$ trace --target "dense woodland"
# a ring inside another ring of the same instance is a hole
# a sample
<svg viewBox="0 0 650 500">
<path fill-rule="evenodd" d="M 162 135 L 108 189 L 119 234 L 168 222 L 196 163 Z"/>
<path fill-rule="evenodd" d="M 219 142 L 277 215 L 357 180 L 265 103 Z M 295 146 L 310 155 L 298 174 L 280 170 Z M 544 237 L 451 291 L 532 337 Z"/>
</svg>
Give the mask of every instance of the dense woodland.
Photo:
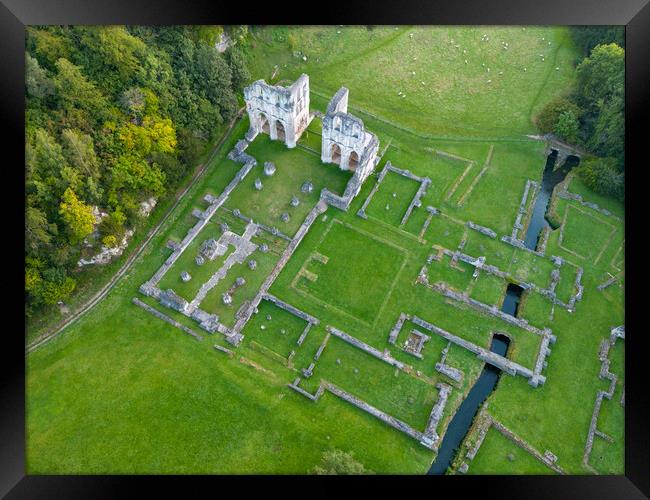
<svg viewBox="0 0 650 500">
<path fill-rule="evenodd" d="M 95 220 L 93 206 L 109 213 L 101 222 L 95 247 L 118 245 L 127 230 L 140 222 L 140 203 L 152 196 L 159 197 L 169 194 L 194 167 L 215 132 L 235 116 L 239 105 L 236 96 L 250 77 L 236 43 L 222 54 L 215 50 L 215 43 L 223 30 L 218 26 L 170 27 L 67 27 L 28 27 L 26 42 L 26 241 L 26 307 L 28 315 L 66 299 L 75 288 L 74 272 L 84 241 L 92 240 Z M 246 27 L 230 28 L 232 40 L 243 41 L 247 35 Z"/>
<path fill-rule="evenodd" d="M 579 145 L 596 156 L 584 160 L 578 171 L 581 178 L 590 188 L 599 193 L 624 200 L 625 144 L 625 123 L 624 118 L 625 70 L 624 32 L 622 27 L 574 27 L 570 31 L 576 45 L 583 53 L 577 63 L 577 83 L 569 94 L 549 102 L 535 119 L 541 133 L 552 133 L 570 143 Z"/>
</svg>

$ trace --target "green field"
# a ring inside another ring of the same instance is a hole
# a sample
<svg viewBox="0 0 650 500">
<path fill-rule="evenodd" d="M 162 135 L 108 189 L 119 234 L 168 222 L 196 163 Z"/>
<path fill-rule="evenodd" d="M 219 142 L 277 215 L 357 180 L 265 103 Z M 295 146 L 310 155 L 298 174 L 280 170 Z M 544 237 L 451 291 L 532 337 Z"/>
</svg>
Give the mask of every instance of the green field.
<svg viewBox="0 0 650 500">
<path fill-rule="evenodd" d="M 309 270 L 318 276 L 314 283 L 306 279 L 299 282 L 300 288 L 310 295 L 341 309 L 368 325 L 372 323 L 399 273 L 404 261 L 404 256 L 398 248 L 389 245 L 377 239 L 354 230 L 334 220 L 324 239 L 317 248 L 318 253 L 329 258 L 326 264 L 311 260 Z"/>
<path fill-rule="evenodd" d="M 535 365 L 541 337 L 447 298 L 415 280 L 436 244 L 454 251 L 466 234 L 465 252 L 542 288 L 549 284 L 552 254 L 568 260 L 562 267 L 557 296 L 565 302 L 573 292 L 576 266 L 583 267 L 584 296 L 571 313 L 557 305 L 550 320 L 551 302 L 533 291 L 526 294 L 519 314 L 536 327 L 550 327 L 557 338 L 544 370 L 546 384 L 533 389 L 522 376 L 503 376 L 489 400 L 489 413 L 540 452 L 551 450 L 567 473 L 585 474 L 582 457 L 596 391 L 605 387 L 599 373 L 598 347 L 613 327 L 624 323 L 623 289 L 615 285 L 602 292 L 595 287 L 624 268 L 623 222 L 570 201 L 557 199 L 557 214 L 568 215 L 564 228 L 551 232 L 545 258 L 503 244 L 500 237 L 511 232 L 526 180 L 542 178 L 544 143 L 525 136 L 534 132 L 532 116 L 548 100 L 571 89 L 575 51 L 563 27 L 422 27 L 290 28 L 253 28 L 255 46 L 247 54 L 253 78 L 269 78 L 277 64 L 276 82 L 287 82 L 304 71 L 310 75 L 312 109 L 324 110 L 331 95 L 343 84 L 350 89 L 350 108 L 380 140 L 380 151 L 390 143 L 376 171 L 387 161 L 433 182 L 406 226 L 399 225 L 419 183 L 391 172 L 387 175 L 368 208 L 368 220 L 355 215 L 377 181 L 370 176 L 346 213 L 331 207 L 317 218 L 271 287 L 269 292 L 319 320 L 300 347 L 296 342 L 306 322 L 264 300 L 243 331 L 245 338 L 232 357 L 214 349 L 213 344 L 226 345 L 222 335 L 203 332 L 195 322 L 142 296 L 137 290 L 169 256 L 168 239 L 180 241 L 196 222 L 192 209 L 206 209 L 205 194 L 218 195 L 242 166 L 225 157 L 250 126 L 247 117 L 238 122 L 217 155 L 130 269 L 107 297 L 60 336 L 27 356 L 27 472 L 31 474 L 74 473 L 309 473 L 329 448 L 350 451 L 368 469 L 378 473 L 425 473 L 436 454 L 368 414 L 327 392 L 315 403 L 286 387 L 300 376 L 300 386 L 312 392 L 326 380 L 422 431 L 438 395 L 437 382 L 453 385 L 438 431 L 442 434 L 484 365 L 467 350 L 452 344 L 446 362 L 464 373 L 459 384 L 433 369 L 447 343 L 433 333 L 418 358 L 404 351 L 404 343 L 415 323 L 406 321 L 394 345 L 387 338 L 401 313 L 413 314 L 469 341 L 488 348 L 493 332 L 500 330 L 512 338 L 507 357 L 529 368 Z M 320 121 L 315 119 L 293 150 L 260 134 L 246 150 L 259 162 L 160 282 L 189 300 L 228 255 L 197 267 L 193 260 L 202 241 L 219 235 L 221 221 L 241 236 L 246 224 L 231 213 L 234 209 L 291 237 L 318 200 L 323 187 L 342 194 L 350 174 L 320 162 Z M 232 326 L 237 310 L 253 297 L 289 242 L 264 231 L 252 239 L 270 245 L 267 255 L 255 250 L 256 270 L 239 263 L 207 295 L 200 308 L 217 314 L 226 326 Z M 615 398 L 604 403 L 599 427 L 613 437 L 614 443 L 597 442 L 590 463 L 601 473 L 623 472 L 623 409 L 618 402 L 623 389 L 623 341 L 612 350 L 612 368 L 620 377 Z M 429 283 L 443 282 L 490 305 L 500 306 L 507 283 L 484 272 L 472 280 L 473 267 L 459 261 L 456 269 L 445 256 L 425 267 Z M 491 428 L 468 473 L 549 473 L 545 466 Z M 409 371 L 397 369 L 332 335 L 317 362 L 313 358 L 326 338 L 329 324 L 410 366 Z M 135 296 L 206 336 L 202 343 L 130 303 Z M 623 207 L 592 194 L 574 178 L 569 189 L 623 217 Z M 221 297 L 239 275 L 247 280 L 227 307 Z M 494 240 L 464 226 L 468 220 L 492 228 L 499 236 Z M 423 233 L 427 204 L 442 210 Z M 278 169 L 272 178 L 263 174 L 264 161 L 273 161 Z M 301 193 L 300 186 L 308 179 L 315 185 L 312 194 Z M 295 49 L 308 58 L 293 55 L 286 42 L 290 34 Z M 313 375 L 306 379 L 300 371 L 314 362 Z M 186 284 L 179 279 L 184 269 L 194 277 Z M 263 190 L 254 189 L 255 178 L 262 179 Z M 296 208 L 288 204 L 294 195 L 301 201 Z M 290 214 L 289 223 L 279 220 L 284 211 Z"/>
<path fill-rule="evenodd" d="M 503 474 L 507 475 L 518 474 L 533 474 L 538 475 L 556 473 L 524 449 L 509 440 L 495 428 L 491 427 L 488 431 L 484 440 L 476 456 L 471 462 L 470 469 L 470 474 Z"/>
</svg>

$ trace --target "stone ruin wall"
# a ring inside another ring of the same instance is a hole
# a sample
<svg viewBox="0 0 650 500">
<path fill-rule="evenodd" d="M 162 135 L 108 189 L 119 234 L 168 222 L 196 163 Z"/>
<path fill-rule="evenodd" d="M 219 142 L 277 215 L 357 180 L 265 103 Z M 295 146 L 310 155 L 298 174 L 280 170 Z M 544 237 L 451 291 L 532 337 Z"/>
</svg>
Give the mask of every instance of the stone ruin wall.
<svg viewBox="0 0 650 500">
<path fill-rule="evenodd" d="M 349 90 L 343 86 L 334 96 L 330 102 L 322 122 L 322 139 L 321 160 L 325 163 L 334 163 L 333 149 L 338 148 L 340 152 L 339 165 L 342 170 L 353 170 L 359 179 L 359 185 L 363 182 L 375 166 L 379 146 L 379 142 L 376 135 L 365 130 L 364 122 L 357 117 L 347 112 Z M 355 154 L 358 162 L 356 166 L 351 165 L 351 159 Z"/>
<path fill-rule="evenodd" d="M 309 98 L 309 76 L 303 73 L 293 84 L 287 87 L 267 84 L 264 80 L 257 80 L 243 90 L 250 122 L 249 136 L 264 132 L 264 124 L 268 122 L 268 132 L 272 140 L 278 140 L 278 124 L 284 127 L 285 135 L 284 141 L 288 148 L 296 147 L 297 140 L 310 123 Z"/>
</svg>

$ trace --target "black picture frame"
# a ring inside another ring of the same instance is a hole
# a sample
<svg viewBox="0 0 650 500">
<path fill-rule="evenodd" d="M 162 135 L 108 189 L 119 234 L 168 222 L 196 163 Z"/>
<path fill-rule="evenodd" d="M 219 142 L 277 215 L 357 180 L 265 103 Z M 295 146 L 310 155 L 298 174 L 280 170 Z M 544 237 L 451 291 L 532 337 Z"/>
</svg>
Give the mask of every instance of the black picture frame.
<svg viewBox="0 0 650 500">
<path fill-rule="evenodd" d="M 642 224 L 642 171 L 646 163 L 644 123 L 650 109 L 650 6 L 647 0 L 505 0 L 497 3 L 478 0 L 456 0 L 443 3 L 419 1 L 386 3 L 354 2 L 319 4 L 296 6 L 276 2 L 254 7 L 234 2 L 151 0 L 0 0 L 0 106 L 4 128 L 4 178 L 5 221 L 12 219 L 17 225 L 7 235 L 21 234 L 21 184 L 25 181 L 20 167 L 24 164 L 24 86 L 25 26 L 47 24 L 397 24 L 497 25 L 501 24 L 626 25 L 626 152 L 628 168 L 626 174 L 626 261 L 633 270 L 643 257 L 642 235 L 634 230 Z M 438 494 L 443 486 L 456 496 L 470 489 L 482 495 L 506 498 L 647 498 L 650 493 L 649 392 L 645 384 L 649 380 L 648 341 L 641 323 L 643 278 L 636 272 L 626 275 L 626 350 L 625 476 L 495 476 L 411 477 L 407 479 L 432 494 Z M 0 494 L 9 498 L 85 498 L 134 496 L 138 488 L 149 488 L 154 481 L 171 493 L 177 488 L 187 494 L 190 482 L 200 481 L 216 494 L 227 494 L 224 486 L 251 479 L 220 476 L 187 477 L 145 476 L 30 476 L 25 474 L 25 376 L 26 360 L 24 340 L 6 322 L 12 309 L 7 300 L 3 316 L 4 332 L 0 339 L 4 356 L 0 389 Z M 326 490 L 302 483 L 314 481 L 327 485 L 335 478 L 263 477 L 261 487 L 268 491 L 290 480 L 293 492 L 318 495 Z M 407 493 L 405 478 L 355 478 L 365 487 L 387 492 L 389 485 Z M 16 295 L 16 323 L 25 325 L 17 287 L 23 286 L 22 266 L 16 265 L 16 284 L 6 288 L 7 296 Z M 5 259 L 6 268 L 10 258 L 21 259 L 21 250 L 14 236 L 4 245 L 17 253 Z"/>
</svg>

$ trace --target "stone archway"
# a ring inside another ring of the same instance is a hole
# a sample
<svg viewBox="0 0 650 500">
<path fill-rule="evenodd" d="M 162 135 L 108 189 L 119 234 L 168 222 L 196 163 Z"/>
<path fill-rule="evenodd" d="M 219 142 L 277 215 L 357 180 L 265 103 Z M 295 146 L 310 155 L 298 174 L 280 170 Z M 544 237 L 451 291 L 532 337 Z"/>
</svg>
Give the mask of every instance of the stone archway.
<svg viewBox="0 0 650 500">
<path fill-rule="evenodd" d="M 264 114 L 260 114 L 259 117 L 259 128 L 262 132 L 270 135 L 270 127 L 269 122 L 267 118 Z"/>
<path fill-rule="evenodd" d="M 332 162 L 336 164 L 340 165 L 341 161 L 341 149 L 339 145 L 335 143 L 331 145 L 331 154 Z"/>
<path fill-rule="evenodd" d="M 348 169 L 353 172 L 356 171 L 357 168 L 359 164 L 359 155 L 355 152 L 357 151 L 352 151 L 349 156 L 348 163 Z"/>
<path fill-rule="evenodd" d="M 281 141 L 285 141 L 286 137 L 286 133 L 285 128 L 281 121 L 277 120 L 275 125 L 276 127 L 276 135 L 277 139 Z"/>
</svg>

